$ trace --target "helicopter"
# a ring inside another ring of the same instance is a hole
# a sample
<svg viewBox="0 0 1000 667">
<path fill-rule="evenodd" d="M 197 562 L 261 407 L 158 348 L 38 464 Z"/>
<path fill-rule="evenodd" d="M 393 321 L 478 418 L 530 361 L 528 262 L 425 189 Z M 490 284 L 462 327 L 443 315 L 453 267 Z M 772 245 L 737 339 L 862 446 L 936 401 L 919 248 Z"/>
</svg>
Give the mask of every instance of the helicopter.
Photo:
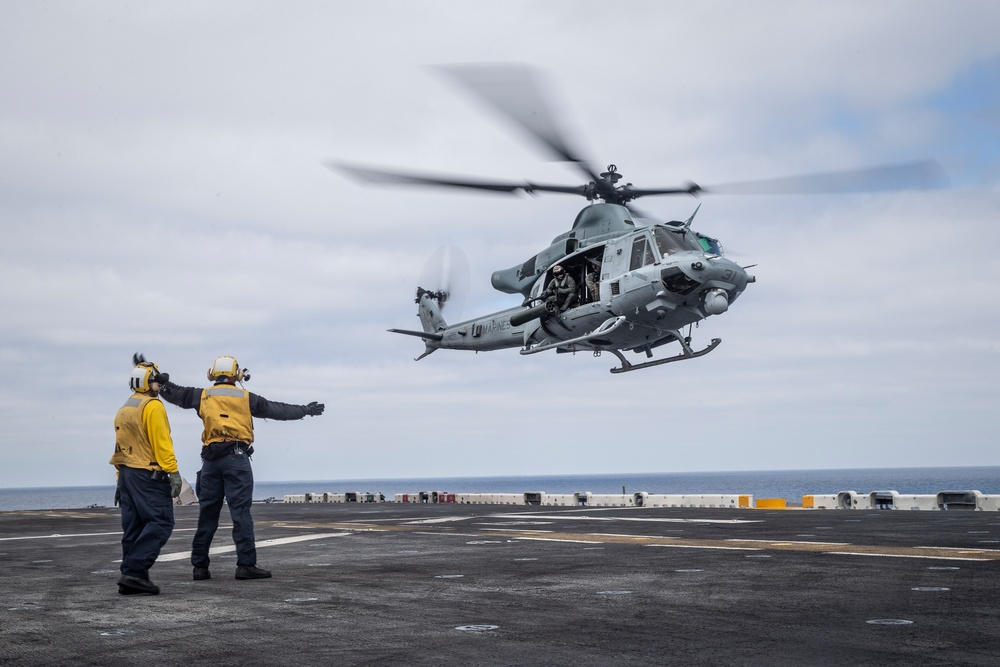
<svg viewBox="0 0 1000 667">
<path fill-rule="evenodd" d="M 699 349 L 692 348 L 692 331 L 703 319 L 724 314 L 756 278 L 726 256 L 719 240 L 691 229 L 701 204 L 687 220 L 638 225 L 637 220 L 653 220 L 631 203 L 639 197 L 661 195 L 840 193 L 934 187 L 944 179 L 939 164 L 929 161 L 703 187 L 693 182 L 666 188 L 638 188 L 623 180 L 615 163 L 599 173 L 569 145 L 549 109 L 534 69 L 512 63 L 445 66 L 438 68 L 521 128 L 559 160 L 571 164 L 588 179 L 583 185 L 558 185 L 515 181 L 505 182 L 423 174 L 333 162 L 326 165 L 355 180 L 370 184 L 464 188 L 502 193 L 557 193 L 584 196 L 590 203 L 578 213 L 569 230 L 556 236 L 547 248 L 509 268 L 492 272 L 491 286 L 504 293 L 523 296 L 520 305 L 455 324 L 448 324 L 441 313 L 453 290 L 418 285 L 416 295 L 421 330 L 392 328 L 389 332 L 417 337 L 426 345 L 417 361 L 439 349 L 486 351 L 520 347 L 520 354 L 592 352 L 595 358 L 608 351 L 621 363 L 609 372 L 623 373 L 704 356 L 720 345 L 718 337 Z M 676 342 L 681 349 L 671 356 L 654 359 L 654 350 Z M 626 352 L 642 355 L 637 362 L 625 357 Z"/>
</svg>

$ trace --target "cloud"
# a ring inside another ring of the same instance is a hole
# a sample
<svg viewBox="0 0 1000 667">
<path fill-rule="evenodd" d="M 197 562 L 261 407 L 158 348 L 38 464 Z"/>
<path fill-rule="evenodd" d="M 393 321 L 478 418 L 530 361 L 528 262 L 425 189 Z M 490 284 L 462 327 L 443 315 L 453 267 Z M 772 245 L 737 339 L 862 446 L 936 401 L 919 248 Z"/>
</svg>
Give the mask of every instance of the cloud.
<svg viewBox="0 0 1000 667">
<path fill-rule="evenodd" d="M 1000 61 L 995 2 L 769 4 L 627 2 L 612 11 L 600 2 L 509 2 L 495 7 L 424 0 L 331 7 L 318 3 L 16 5 L 0 21 L 0 80 L 8 101 L 0 111 L 0 448 L 0 487 L 110 483 L 111 420 L 125 397 L 130 354 L 142 350 L 181 382 L 198 386 L 215 355 L 234 354 L 254 372 L 248 388 L 274 401 L 327 403 L 327 414 L 299 423 L 257 423 L 259 480 L 925 465 L 993 465 L 998 363 L 998 153 L 996 82 Z M 694 227 L 723 240 L 729 254 L 759 277 L 728 311 L 693 330 L 696 347 L 717 336 L 725 342 L 706 358 L 613 376 L 614 356 L 440 352 L 414 363 L 423 343 L 384 330 L 417 327 L 413 292 L 425 261 L 438 246 L 457 244 L 469 258 L 472 282 L 461 319 L 517 305 L 519 298 L 491 290 L 490 273 L 522 263 L 569 227 L 584 201 L 561 195 L 536 197 L 361 187 L 322 166 L 328 159 L 487 178 L 579 185 L 580 176 L 425 65 L 496 61 L 529 63 L 540 68 L 555 113 L 575 146 L 599 168 L 613 161 L 637 187 L 719 183 L 938 158 L 953 177 L 950 190 L 823 197 L 648 198 L 639 205 L 661 219 L 685 219 L 702 203 Z M 190 478 L 198 466 L 200 423 L 193 413 L 169 409 L 182 471 Z"/>
</svg>

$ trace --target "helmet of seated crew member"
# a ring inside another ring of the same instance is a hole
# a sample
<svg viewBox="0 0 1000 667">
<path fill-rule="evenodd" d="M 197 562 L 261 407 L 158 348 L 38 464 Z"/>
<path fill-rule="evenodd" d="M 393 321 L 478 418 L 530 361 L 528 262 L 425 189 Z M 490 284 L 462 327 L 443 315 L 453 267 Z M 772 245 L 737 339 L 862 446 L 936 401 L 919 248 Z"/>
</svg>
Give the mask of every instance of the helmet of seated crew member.
<svg viewBox="0 0 1000 667">
<path fill-rule="evenodd" d="M 249 375 L 246 370 L 240 367 L 237 360 L 231 356 L 220 356 L 214 361 L 207 373 L 208 380 L 215 382 L 223 381 L 230 382 L 240 382 L 245 379 L 249 379 Z"/>
</svg>

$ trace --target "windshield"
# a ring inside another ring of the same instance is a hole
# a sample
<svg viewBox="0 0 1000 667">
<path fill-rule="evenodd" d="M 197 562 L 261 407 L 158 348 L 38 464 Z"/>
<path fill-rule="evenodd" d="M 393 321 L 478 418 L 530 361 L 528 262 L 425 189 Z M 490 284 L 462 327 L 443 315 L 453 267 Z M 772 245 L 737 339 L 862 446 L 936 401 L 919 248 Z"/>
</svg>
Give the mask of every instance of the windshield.
<svg viewBox="0 0 1000 667">
<path fill-rule="evenodd" d="M 670 254 L 683 251 L 704 251 L 703 247 L 694 236 L 687 229 L 678 230 L 674 230 L 661 226 L 656 226 L 653 231 L 656 243 L 662 258 Z"/>
<path fill-rule="evenodd" d="M 705 252 L 717 255 L 721 257 L 724 253 L 720 242 L 716 239 L 711 238 L 698 233 L 696 233 L 698 239 Z"/>
</svg>

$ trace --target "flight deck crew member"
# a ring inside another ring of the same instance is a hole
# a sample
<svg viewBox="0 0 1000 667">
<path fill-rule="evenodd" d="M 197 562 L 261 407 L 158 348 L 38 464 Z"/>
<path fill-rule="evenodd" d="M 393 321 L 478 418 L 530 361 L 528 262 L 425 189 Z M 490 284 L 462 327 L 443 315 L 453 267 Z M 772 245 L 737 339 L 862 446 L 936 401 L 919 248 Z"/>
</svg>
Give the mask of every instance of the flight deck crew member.
<svg viewBox="0 0 1000 667">
<path fill-rule="evenodd" d="M 295 420 L 323 414 L 325 405 L 314 402 L 304 405 L 294 405 L 268 400 L 235 385 L 249 379 L 249 374 L 230 355 L 217 358 L 207 373 L 214 386 L 201 389 L 166 383 L 161 394 L 165 400 L 179 407 L 196 410 L 204 422 L 201 472 L 197 475 L 196 492 L 200 506 L 197 530 L 193 540 L 191 560 L 194 580 L 210 579 L 209 549 L 218 525 L 223 501 L 227 501 L 233 524 L 233 537 L 237 550 L 236 579 L 258 579 L 271 577 L 271 572 L 257 566 L 253 521 L 251 514 L 253 479 L 250 457 L 253 452 L 253 417 L 281 420 Z"/>
<path fill-rule="evenodd" d="M 115 452 L 109 462 L 118 469 L 116 500 L 120 502 L 123 533 L 121 575 L 118 584 L 120 594 L 159 594 L 159 588 L 149 580 L 149 571 L 174 528 L 173 499 L 181 493 L 182 479 L 178 469 L 165 408 L 157 396 L 162 386 L 169 378 L 168 374 L 160 372 L 154 363 L 142 361 L 136 365 L 130 378 L 130 387 L 134 393 L 119 410 L 115 418 Z"/>
</svg>

